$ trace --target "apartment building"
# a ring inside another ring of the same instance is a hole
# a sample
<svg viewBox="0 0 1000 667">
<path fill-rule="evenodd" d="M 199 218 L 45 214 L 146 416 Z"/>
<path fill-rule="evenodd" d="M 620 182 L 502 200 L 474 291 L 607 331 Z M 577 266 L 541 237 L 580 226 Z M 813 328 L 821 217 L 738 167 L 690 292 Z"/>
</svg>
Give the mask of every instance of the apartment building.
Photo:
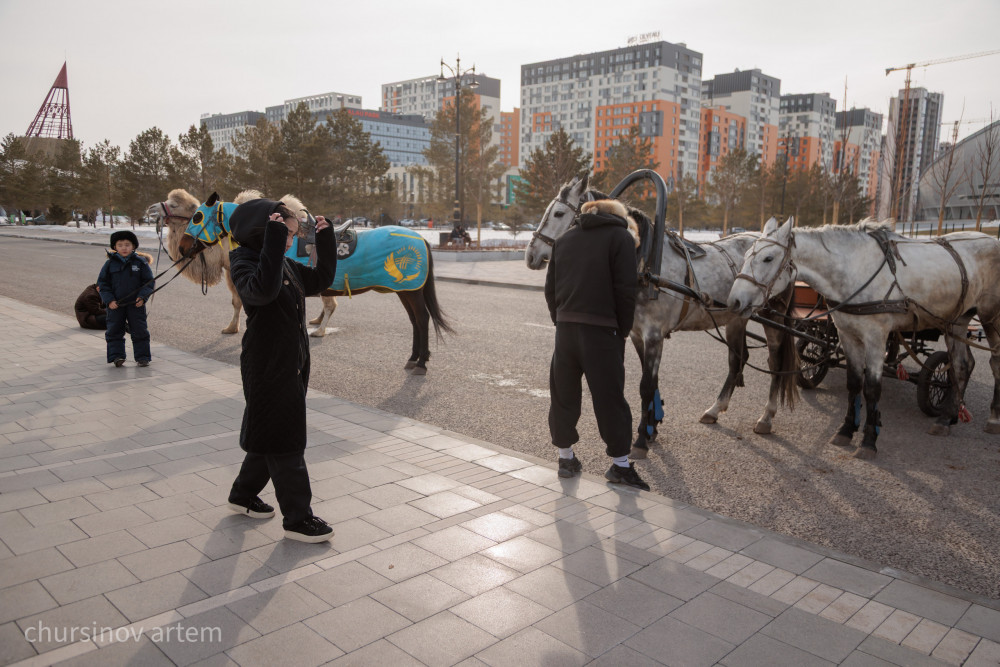
<svg viewBox="0 0 1000 667">
<path fill-rule="evenodd" d="M 835 135 L 833 169 L 834 173 L 839 173 L 844 169 L 848 169 L 857 176 L 863 195 L 874 198 L 877 189 L 878 165 L 880 158 L 883 116 L 866 108 L 853 108 L 846 111 L 835 112 Z"/>
<path fill-rule="evenodd" d="M 803 94 L 782 95 L 780 99 L 778 147 L 780 152 L 787 157 L 789 170 L 807 170 L 818 164 L 827 174 L 832 172 L 834 164 L 836 104 L 828 93 L 809 93 Z"/>
<path fill-rule="evenodd" d="M 682 44 L 660 41 L 521 65 L 521 80 L 519 165 L 534 150 L 542 147 L 551 134 L 561 128 L 579 145 L 593 154 L 596 172 L 605 167 L 609 148 L 633 125 L 638 125 L 642 135 L 651 139 L 660 174 L 668 181 L 683 173 L 697 174 L 700 137 L 702 54 Z"/>
<path fill-rule="evenodd" d="M 895 210 L 897 220 L 912 221 L 917 208 L 918 185 L 920 177 L 935 159 L 940 139 L 940 127 L 942 115 L 943 94 L 930 92 L 923 88 L 912 88 L 907 92 L 900 89 L 898 97 L 890 99 L 889 115 L 889 131 L 894 137 L 889 143 L 894 147 L 894 154 L 890 159 L 893 166 L 891 192 L 896 203 Z"/>
<path fill-rule="evenodd" d="M 746 126 L 743 147 L 749 154 L 759 156 L 764 165 L 773 165 L 778 155 L 780 84 L 780 79 L 767 75 L 757 68 L 749 70 L 737 70 L 731 73 L 719 74 L 705 82 L 702 105 L 708 107 L 721 107 L 733 114 L 743 117 L 746 121 Z"/>
<path fill-rule="evenodd" d="M 520 108 L 514 108 L 513 112 L 500 112 L 499 132 L 494 134 L 499 134 L 499 160 L 506 168 L 517 168 L 519 164 L 519 142 L 520 120 Z"/>
<path fill-rule="evenodd" d="M 305 103 L 319 123 L 324 121 L 327 115 L 343 108 L 362 109 L 362 96 L 334 92 L 329 92 L 316 95 L 301 97 L 286 100 L 281 104 L 265 108 L 265 114 L 269 122 L 277 124 L 286 119 L 289 113 L 301 103 Z"/>
<path fill-rule="evenodd" d="M 263 113 L 250 110 L 225 114 L 201 114 L 200 125 L 206 128 L 216 150 L 225 150 L 231 154 L 235 153 L 233 142 L 238 133 L 242 133 L 249 127 L 254 127 L 259 119 L 264 117 Z"/>
<path fill-rule="evenodd" d="M 704 184 L 711 172 L 729 152 L 740 149 L 746 150 L 747 119 L 743 116 L 728 110 L 721 105 L 713 107 L 705 106 L 701 112 L 701 146 L 698 173 L 698 182 Z"/>
</svg>

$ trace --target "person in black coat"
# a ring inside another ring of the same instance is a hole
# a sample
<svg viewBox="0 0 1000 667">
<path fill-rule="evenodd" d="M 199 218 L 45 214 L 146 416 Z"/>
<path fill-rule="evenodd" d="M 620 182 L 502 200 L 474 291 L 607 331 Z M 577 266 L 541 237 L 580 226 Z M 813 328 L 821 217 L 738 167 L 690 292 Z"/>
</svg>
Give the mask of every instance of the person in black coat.
<svg viewBox="0 0 1000 667">
<path fill-rule="evenodd" d="M 151 360 L 150 341 L 145 303 L 154 290 L 154 278 L 149 265 L 149 255 L 135 252 L 138 247 L 138 240 L 135 234 L 127 229 L 113 232 L 110 238 L 110 246 L 113 250 L 100 272 L 97 282 L 101 300 L 107 307 L 106 333 L 107 349 L 107 362 L 121 368 L 126 359 L 125 340 L 126 329 L 130 334 L 135 358 L 139 366 L 147 366 Z"/>
<path fill-rule="evenodd" d="M 310 371 L 310 350 L 305 321 L 305 297 L 317 294 L 332 284 L 336 269 L 336 252 L 332 229 L 323 217 L 317 217 L 316 233 L 317 267 L 310 268 L 285 257 L 298 231 L 298 219 L 283 203 L 267 199 L 256 199 L 240 204 L 229 217 L 233 236 L 241 246 L 230 253 L 230 273 L 247 315 L 240 365 L 246 403 L 240 435 L 240 446 L 247 454 L 229 495 L 230 509 L 257 518 L 270 518 L 275 510 L 258 497 L 268 481 L 272 481 L 287 538 L 308 542 L 320 542 L 332 538 L 332 528 L 311 513 L 311 492 L 304 455 L 306 444 L 306 396 Z"/>
<path fill-rule="evenodd" d="M 559 476 L 569 478 L 583 469 L 571 446 L 580 439 L 576 428 L 581 412 L 582 391 L 581 376 L 586 377 L 600 434 L 613 463 L 605 475 L 609 481 L 646 490 L 650 488 L 640 477 L 628 457 L 631 447 L 632 415 L 624 394 L 624 347 L 634 320 L 637 285 L 636 250 L 637 238 L 628 229 L 636 226 L 622 204 L 612 199 L 585 203 L 578 219 L 553 245 L 545 282 L 545 297 L 556 332 L 555 348 L 550 367 L 550 397 L 549 426 L 552 443 L 559 449 Z"/>
</svg>

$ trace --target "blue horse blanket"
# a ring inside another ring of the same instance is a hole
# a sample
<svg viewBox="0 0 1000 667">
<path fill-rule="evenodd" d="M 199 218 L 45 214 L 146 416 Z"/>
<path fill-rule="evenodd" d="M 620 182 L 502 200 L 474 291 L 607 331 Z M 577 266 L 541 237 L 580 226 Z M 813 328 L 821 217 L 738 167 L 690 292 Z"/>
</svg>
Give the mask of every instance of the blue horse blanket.
<svg viewBox="0 0 1000 667">
<path fill-rule="evenodd" d="M 338 240 L 337 248 L 338 252 L 337 271 L 330 289 L 347 294 L 365 288 L 383 292 L 413 291 L 421 289 L 427 280 L 429 269 L 429 254 L 425 240 L 419 235 L 403 227 L 385 226 L 372 229 L 350 230 L 349 234 L 356 233 L 357 238 L 355 250 L 348 255 L 351 243 L 346 240 Z M 309 239 L 293 245 L 286 255 L 299 263 L 309 265 L 315 260 L 311 241 L 315 238 L 313 233 Z"/>
</svg>

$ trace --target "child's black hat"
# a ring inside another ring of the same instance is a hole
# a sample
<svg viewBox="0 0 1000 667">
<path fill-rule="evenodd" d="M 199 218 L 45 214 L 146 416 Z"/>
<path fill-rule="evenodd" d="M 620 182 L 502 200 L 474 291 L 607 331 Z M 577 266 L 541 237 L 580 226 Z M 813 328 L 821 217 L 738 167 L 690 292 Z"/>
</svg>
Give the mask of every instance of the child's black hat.
<svg viewBox="0 0 1000 667">
<path fill-rule="evenodd" d="M 128 230 L 121 230 L 113 233 L 110 237 L 110 246 L 113 250 L 119 240 L 127 240 L 131 242 L 134 248 L 134 249 L 139 247 L 139 243 L 135 234 Z"/>
</svg>

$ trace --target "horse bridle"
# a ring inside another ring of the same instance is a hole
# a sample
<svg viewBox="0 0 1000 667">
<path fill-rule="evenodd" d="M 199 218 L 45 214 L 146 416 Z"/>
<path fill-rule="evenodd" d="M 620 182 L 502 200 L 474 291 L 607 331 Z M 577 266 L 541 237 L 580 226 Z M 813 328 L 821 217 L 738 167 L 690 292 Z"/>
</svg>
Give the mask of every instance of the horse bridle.
<svg viewBox="0 0 1000 667">
<path fill-rule="evenodd" d="M 580 210 L 583 203 L 595 200 L 592 194 L 589 190 L 585 192 L 584 197 L 578 205 L 574 205 L 561 195 L 552 203 L 562 204 L 574 212 L 574 219 L 580 215 Z M 541 226 L 532 235 L 533 239 L 537 239 L 550 246 L 554 246 L 555 239 L 542 233 Z"/>
<path fill-rule="evenodd" d="M 767 283 L 762 282 L 752 275 L 740 272 L 735 277 L 734 281 L 742 279 L 752 284 L 762 290 L 764 297 L 764 303 L 768 303 L 771 299 L 771 293 L 776 282 L 787 269 L 793 277 L 795 273 L 795 266 L 791 259 L 791 249 L 794 244 L 794 236 L 789 234 L 789 243 L 786 245 L 782 244 L 775 240 L 767 237 L 762 237 L 755 241 L 754 248 L 756 248 L 757 243 L 765 242 L 782 248 L 783 252 L 782 263 L 779 268 Z M 761 249 L 756 249 L 753 255 L 759 253 Z"/>
</svg>

